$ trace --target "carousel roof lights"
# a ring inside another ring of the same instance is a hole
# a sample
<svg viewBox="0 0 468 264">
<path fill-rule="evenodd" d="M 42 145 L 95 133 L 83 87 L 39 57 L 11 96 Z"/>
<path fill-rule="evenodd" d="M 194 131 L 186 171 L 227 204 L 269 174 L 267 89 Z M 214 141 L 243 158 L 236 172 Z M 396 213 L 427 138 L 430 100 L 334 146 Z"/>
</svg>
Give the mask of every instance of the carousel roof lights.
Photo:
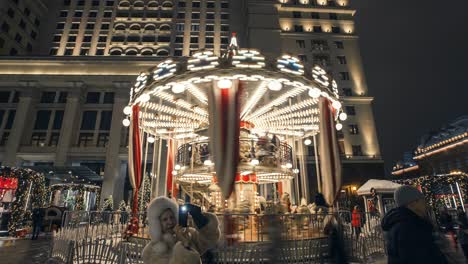
<svg viewBox="0 0 468 264">
<path fill-rule="evenodd" d="M 190 71 L 197 71 L 201 70 L 212 69 L 219 65 L 218 58 L 218 57 L 213 55 L 215 54 L 211 51 L 204 51 L 202 52 L 198 52 L 194 54 L 193 53 L 192 59 L 189 59 L 187 69 Z"/>
<path fill-rule="evenodd" d="M 174 166 L 174 169 L 177 171 L 181 169 L 181 165 L 177 164 Z"/>
<path fill-rule="evenodd" d="M 188 88 L 187 91 L 202 103 L 206 105 L 208 104 L 208 99 L 206 95 L 196 86 L 192 84 L 188 84 Z"/>
<path fill-rule="evenodd" d="M 260 163 L 258 159 L 252 159 L 251 161 L 251 165 L 254 166 L 260 165 L 258 164 Z"/>
<path fill-rule="evenodd" d="M 173 84 L 171 88 L 173 93 L 176 94 L 182 93 L 184 92 L 186 88 L 184 84 L 178 83 L 174 83 L 176 84 Z"/>
<path fill-rule="evenodd" d="M 348 117 L 346 113 L 345 112 L 341 112 L 339 115 L 339 119 L 342 121 L 343 121 L 347 120 L 347 116 Z"/>
<path fill-rule="evenodd" d="M 336 100 L 332 102 L 332 107 L 336 109 L 337 110 L 339 110 L 342 106 L 342 105 L 338 100 L 337 102 Z"/>
<path fill-rule="evenodd" d="M 124 119 L 122 122 L 123 126 L 128 127 L 130 124 L 130 120 L 128 119 Z"/>
<path fill-rule="evenodd" d="M 315 98 L 319 98 L 321 94 L 321 90 L 317 88 L 311 88 L 308 93 L 310 97 Z"/>
<path fill-rule="evenodd" d="M 289 55 L 284 55 L 279 59 L 277 61 L 277 68 L 281 71 L 288 73 L 290 73 L 296 75 L 303 75 L 304 73 L 304 69 L 303 71 L 304 66 L 300 63 L 300 60 L 296 58 Z"/>
<path fill-rule="evenodd" d="M 238 51 L 238 55 L 234 55 L 232 58 L 232 63 L 235 67 L 242 68 L 263 68 L 265 65 L 265 57 L 261 56 L 259 52 L 255 50 L 246 49 L 242 49 Z"/>
<path fill-rule="evenodd" d="M 177 64 L 176 64 L 171 60 L 167 60 L 157 65 L 156 69 L 153 73 L 153 79 L 157 81 L 174 75 L 176 71 Z"/>
<path fill-rule="evenodd" d="M 130 115 L 132 111 L 132 108 L 130 106 L 126 106 L 125 108 L 124 106 L 123 113 L 126 115 Z"/>
<path fill-rule="evenodd" d="M 336 130 L 340 131 L 343 127 L 344 126 L 340 123 L 337 123 L 335 126 Z"/>
<path fill-rule="evenodd" d="M 151 98 L 149 94 L 147 93 L 145 93 L 141 95 L 137 100 L 143 103 L 144 103 L 148 102 Z"/>
<path fill-rule="evenodd" d="M 233 83 L 231 80 L 227 79 L 222 79 L 217 82 L 217 86 L 221 89 L 228 89 L 232 87 Z"/>
<path fill-rule="evenodd" d="M 262 82 L 253 93 L 251 97 L 248 100 L 242 110 L 240 115 L 241 119 L 245 119 L 243 118 L 254 108 L 256 104 L 260 102 L 260 100 L 264 95 L 267 91 L 267 89 L 265 85 L 265 82 Z"/>
<path fill-rule="evenodd" d="M 298 174 L 299 173 L 299 169 L 295 168 L 294 170 L 293 168 L 293 173 Z"/>
<path fill-rule="evenodd" d="M 285 166 L 287 169 L 290 169 L 294 166 L 290 163 L 286 163 Z"/>
<path fill-rule="evenodd" d="M 276 80 L 273 80 L 268 83 L 268 89 L 274 91 L 280 91 L 282 89 L 283 85 L 281 84 L 282 83 Z"/>
</svg>

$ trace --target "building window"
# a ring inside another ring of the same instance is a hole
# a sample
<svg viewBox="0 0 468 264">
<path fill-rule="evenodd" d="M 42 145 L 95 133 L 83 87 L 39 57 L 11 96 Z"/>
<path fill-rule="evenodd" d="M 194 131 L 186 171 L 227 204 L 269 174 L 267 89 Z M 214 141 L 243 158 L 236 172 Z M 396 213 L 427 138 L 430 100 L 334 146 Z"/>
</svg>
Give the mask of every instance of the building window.
<svg viewBox="0 0 468 264">
<path fill-rule="evenodd" d="M 3 32 L 8 33 L 10 28 L 9 24 L 5 22 L 3 22 L 1 27 L 2 31 L 5 31 Z"/>
<path fill-rule="evenodd" d="M 207 2 L 207 8 L 215 8 L 215 3 L 213 2 Z"/>
<path fill-rule="evenodd" d="M 58 23 L 57 25 L 57 29 L 64 29 L 65 24 L 63 23 Z"/>
<path fill-rule="evenodd" d="M 333 20 L 337 20 L 338 18 L 336 13 L 329 13 L 329 19 Z"/>
<path fill-rule="evenodd" d="M 110 130 L 111 126 L 112 116 L 112 111 L 102 111 L 101 113 L 101 117 L 99 129 L 102 130 Z"/>
<path fill-rule="evenodd" d="M 182 19 L 186 18 L 185 17 L 185 13 L 178 13 L 177 16 L 177 18 Z"/>
<path fill-rule="evenodd" d="M 301 12 L 293 11 L 295 12 L 291 12 L 293 13 L 293 17 L 296 18 L 301 18 L 302 16 L 301 17 Z"/>
<path fill-rule="evenodd" d="M 206 37 L 205 39 L 205 43 L 211 44 L 214 43 L 214 38 L 212 37 Z"/>
<path fill-rule="evenodd" d="M 93 0 L 92 2 L 92 6 L 99 6 L 100 1 L 96 0 Z"/>
<path fill-rule="evenodd" d="M 91 11 L 90 13 L 89 11 L 89 16 L 90 18 L 94 18 L 97 17 L 97 11 Z"/>
<path fill-rule="evenodd" d="M 214 19 L 215 18 L 215 14 L 213 13 L 207 13 L 206 15 L 206 19 Z"/>
<path fill-rule="evenodd" d="M 304 30 L 302 25 L 295 25 L 294 28 L 295 32 L 303 32 Z"/>
<path fill-rule="evenodd" d="M 9 8 L 7 12 L 7 13 L 10 18 L 14 18 L 14 10 L 10 8 Z"/>
<path fill-rule="evenodd" d="M 221 31 L 228 32 L 230 30 L 229 25 L 221 25 Z"/>
<path fill-rule="evenodd" d="M 15 56 L 19 53 L 18 52 L 15 48 L 11 48 L 10 53 L 9 52 L 10 56 Z"/>
<path fill-rule="evenodd" d="M 16 110 L 9 110 L 7 119 L 4 129 L 10 129 L 12 128 L 16 113 Z"/>
<path fill-rule="evenodd" d="M 307 56 L 303 54 L 299 54 L 301 55 L 298 55 L 298 57 L 301 61 L 302 63 L 306 63 L 307 61 Z"/>
<path fill-rule="evenodd" d="M 346 80 L 350 80 L 349 72 L 341 72 L 339 73 L 340 79 L 341 80 L 345 81 Z"/>
<path fill-rule="evenodd" d="M 305 48 L 305 41 L 303 40 L 296 40 L 296 43 L 299 48 Z"/>
<path fill-rule="evenodd" d="M 109 24 L 107 23 L 101 25 L 101 29 L 106 30 L 110 29 L 109 28 Z"/>
<path fill-rule="evenodd" d="M 52 146 L 57 146 L 59 141 L 60 133 L 58 132 L 53 132 L 53 134 L 52 132 L 49 140 L 49 144 L 47 145 Z"/>
<path fill-rule="evenodd" d="M 106 6 L 113 6 L 114 5 L 114 1 L 106 1 Z"/>
<path fill-rule="evenodd" d="M 22 37 L 18 32 L 15 36 L 15 41 L 19 43 L 21 43 Z"/>
<path fill-rule="evenodd" d="M 195 1 L 193 2 L 192 3 L 192 7 L 196 8 L 200 8 L 200 2 L 199 1 Z"/>
<path fill-rule="evenodd" d="M 107 147 L 107 144 L 109 140 L 109 133 L 100 133 L 98 134 L 97 147 Z"/>
<path fill-rule="evenodd" d="M 191 31 L 199 31 L 200 27 L 199 24 L 192 24 L 191 27 Z"/>
<path fill-rule="evenodd" d="M 363 154 L 362 155 L 362 150 L 361 145 L 352 145 L 352 150 L 353 156 L 362 156 Z"/>
<path fill-rule="evenodd" d="M 46 138 L 47 134 L 46 132 L 33 132 L 31 138 L 31 145 L 34 146 L 41 146 L 41 147 L 45 146 L 46 142 Z"/>
<path fill-rule="evenodd" d="M 85 103 L 88 104 L 99 104 L 100 98 L 101 93 L 99 92 L 88 92 L 87 94 Z"/>
<path fill-rule="evenodd" d="M 40 103 L 54 103 L 56 94 L 56 92 L 42 92 L 41 97 Z"/>
<path fill-rule="evenodd" d="M 110 11 L 105 11 L 104 13 L 104 17 L 107 18 L 113 17 L 112 16 L 112 12 Z"/>
<path fill-rule="evenodd" d="M 114 102 L 114 97 L 115 93 L 113 92 L 105 92 L 104 94 L 103 103 L 106 104 L 113 104 Z"/>
<path fill-rule="evenodd" d="M 222 20 L 226 20 L 229 19 L 229 14 L 225 13 L 223 13 L 222 15 L 221 13 L 221 18 Z"/>
<path fill-rule="evenodd" d="M 64 55 L 69 56 L 71 56 L 73 53 L 73 49 L 66 49 L 64 53 Z"/>
<path fill-rule="evenodd" d="M 314 19 L 319 19 L 320 18 L 319 13 L 316 12 L 312 12 L 311 14 L 311 18 Z"/>
<path fill-rule="evenodd" d="M 71 29 L 75 30 L 79 29 L 80 25 L 79 23 L 72 23 L 71 28 Z"/>
<path fill-rule="evenodd" d="M 53 130 L 57 130 L 61 129 L 62 124 L 63 120 L 64 112 L 63 110 L 58 110 L 54 112 L 56 113 L 55 114 L 52 127 Z"/>
<path fill-rule="evenodd" d="M 64 6 L 70 6 L 71 0 L 64 0 Z"/>
<path fill-rule="evenodd" d="M 210 24 L 207 24 L 206 27 L 206 31 L 214 31 L 214 25 Z"/>
<path fill-rule="evenodd" d="M 76 42 L 76 36 L 74 35 L 68 37 L 68 42 Z"/>
<path fill-rule="evenodd" d="M 60 11 L 60 17 L 64 18 L 68 16 L 68 11 Z"/>
<path fill-rule="evenodd" d="M 81 126 L 80 130 L 94 130 L 95 128 L 97 115 L 97 111 L 84 111 L 83 114 Z"/>
<path fill-rule="evenodd" d="M 179 23 L 177 24 L 176 25 L 176 30 L 179 31 L 184 31 L 185 27 L 184 28 L 184 24 Z"/>
<path fill-rule="evenodd" d="M 21 19 L 19 25 L 22 29 L 25 29 L 26 25 L 26 22 L 25 24 L 24 20 Z"/>
<path fill-rule="evenodd" d="M 56 48 L 52 48 L 51 50 L 50 48 L 49 55 L 57 55 L 58 49 Z"/>
<path fill-rule="evenodd" d="M 92 36 L 88 35 L 83 37 L 83 42 L 91 42 Z"/>
<path fill-rule="evenodd" d="M 356 115 L 356 111 L 354 106 L 345 106 L 345 112 L 348 113 L 346 114 L 350 116 L 354 116 Z"/>
<path fill-rule="evenodd" d="M 104 49 L 97 49 L 96 51 L 96 55 L 104 55 Z"/>
<path fill-rule="evenodd" d="M 91 145 L 93 140 L 93 133 L 80 133 L 79 136 L 78 142 L 78 146 L 82 147 L 86 147 Z"/>
<path fill-rule="evenodd" d="M 8 103 L 9 101 L 10 96 L 11 92 L 7 91 L 1 91 L 0 94 L 0 103 Z M 0 119 L 0 123 L 1 121 L 3 119 Z"/>
<path fill-rule="evenodd" d="M 339 64 L 347 64 L 347 61 L 345 56 L 337 56 L 337 57 Z"/>
<path fill-rule="evenodd" d="M 221 4 L 221 8 L 229 8 L 229 3 L 225 2 L 222 2 Z"/>
<path fill-rule="evenodd" d="M 80 50 L 80 55 L 84 56 L 88 55 L 89 49 L 86 48 L 85 50 L 84 48 Z"/>
<path fill-rule="evenodd" d="M 176 57 L 181 56 L 182 56 L 182 50 L 180 49 L 175 49 L 174 52 L 174 56 L 178 56 Z"/>
<path fill-rule="evenodd" d="M 191 37 L 190 39 L 190 43 L 198 43 L 198 37 Z"/>
<path fill-rule="evenodd" d="M 345 96 L 351 96 L 353 95 L 352 90 L 351 88 L 342 88 L 343 94 Z"/>
<path fill-rule="evenodd" d="M 200 19 L 200 13 L 192 13 L 192 19 Z"/>
<path fill-rule="evenodd" d="M 82 11 L 77 11 L 74 13 L 74 17 L 82 17 L 83 13 Z"/>
<path fill-rule="evenodd" d="M 49 123 L 51 115 L 51 110 L 38 110 L 36 114 L 36 118 L 34 128 L 36 130 L 47 130 L 48 128 Z"/>
<path fill-rule="evenodd" d="M 334 42 L 337 49 L 344 49 L 344 45 L 343 42 L 339 41 L 336 41 Z"/>
<path fill-rule="evenodd" d="M 340 33 L 340 27 L 332 27 L 332 33 Z"/>
<path fill-rule="evenodd" d="M 68 92 L 60 92 L 59 94 L 58 103 L 66 103 L 67 99 Z"/>
<path fill-rule="evenodd" d="M 313 32 L 318 33 L 322 32 L 322 30 L 321 26 L 313 26 Z"/>
<path fill-rule="evenodd" d="M 357 135 L 359 134 L 359 130 L 357 125 L 355 124 L 350 124 L 349 127 L 349 133 L 352 135 Z"/>
<path fill-rule="evenodd" d="M 94 29 L 95 24 L 93 23 L 88 24 L 86 25 L 86 29 L 90 30 Z"/>
<path fill-rule="evenodd" d="M 182 1 L 179 1 L 178 3 L 178 7 L 186 7 L 186 2 Z"/>
</svg>

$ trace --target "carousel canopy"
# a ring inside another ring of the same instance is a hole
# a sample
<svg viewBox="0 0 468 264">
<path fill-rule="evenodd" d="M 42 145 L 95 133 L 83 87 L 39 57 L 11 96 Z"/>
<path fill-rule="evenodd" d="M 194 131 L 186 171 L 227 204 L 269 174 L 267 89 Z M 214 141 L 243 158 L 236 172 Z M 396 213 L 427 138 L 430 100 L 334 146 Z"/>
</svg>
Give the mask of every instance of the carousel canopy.
<svg viewBox="0 0 468 264">
<path fill-rule="evenodd" d="M 231 44 L 230 53 L 219 58 L 211 51 L 202 51 L 195 53 L 189 58 L 183 58 L 177 61 L 167 60 L 140 74 L 131 90 L 129 106 L 124 109 L 124 113 L 130 117 L 132 105 L 140 104 L 140 127 L 146 132 L 164 138 L 187 139 L 206 136 L 206 129 L 209 125 L 209 89 L 230 89 L 234 82 L 240 82 L 242 87 L 240 106 L 240 121 L 249 125 L 253 132 L 270 133 L 281 136 L 305 137 L 317 133 L 319 128 L 318 103 L 320 96 L 329 99 L 335 109 L 335 120 L 345 120 L 347 115 L 342 111 L 336 81 L 319 66 L 307 70 L 297 58 L 288 55 L 268 60 L 259 51 L 248 49 L 239 49 Z M 129 118 L 122 122 L 127 127 L 130 123 Z M 336 126 L 342 128 L 341 124 Z"/>
<path fill-rule="evenodd" d="M 363 185 L 357 190 L 358 195 L 367 195 L 371 194 L 371 189 L 374 188 L 377 193 L 392 193 L 401 185 L 393 182 L 392 181 L 384 180 L 370 179 Z"/>
</svg>

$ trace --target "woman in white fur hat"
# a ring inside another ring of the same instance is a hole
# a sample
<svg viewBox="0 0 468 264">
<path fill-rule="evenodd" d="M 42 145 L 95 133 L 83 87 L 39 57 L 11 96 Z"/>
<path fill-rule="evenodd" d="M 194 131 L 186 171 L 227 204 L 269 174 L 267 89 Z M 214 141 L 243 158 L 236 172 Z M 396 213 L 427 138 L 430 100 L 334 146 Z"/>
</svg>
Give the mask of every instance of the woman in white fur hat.
<svg viewBox="0 0 468 264">
<path fill-rule="evenodd" d="M 200 256 L 207 250 L 216 246 L 220 236 L 219 225 L 216 215 L 209 213 L 202 213 L 200 207 L 190 205 L 190 213 L 195 224 L 196 228 L 183 228 L 178 225 L 179 210 L 176 202 L 166 197 L 157 197 L 149 205 L 147 210 L 151 241 L 143 250 L 143 260 L 145 264 L 197 264 L 201 263 Z"/>
</svg>

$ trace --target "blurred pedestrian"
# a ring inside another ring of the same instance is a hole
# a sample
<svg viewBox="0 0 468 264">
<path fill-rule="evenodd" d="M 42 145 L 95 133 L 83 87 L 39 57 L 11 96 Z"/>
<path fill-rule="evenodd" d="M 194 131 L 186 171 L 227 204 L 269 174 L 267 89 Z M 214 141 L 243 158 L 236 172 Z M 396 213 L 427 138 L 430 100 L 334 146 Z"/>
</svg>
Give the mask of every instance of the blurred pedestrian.
<svg viewBox="0 0 468 264">
<path fill-rule="evenodd" d="M 447 259 L 442 252 L 437 246 L 433 234 L 433 227 L 427 217 L 426 206 L 424 195 L 415 188 L 408 186 L 402 186 L 394 191 L 394 197 L 397 207 L 389 211 L 382 220 L 382 227 L 385 232 L 386 243 L 388 256 L 388 264 L 410 263 L 441 264 L 448 263 Z"/>
<path fill-rule="evenodd" d="M 352 213 L 352 220 L 351 222 L 353 231 L 356 236 L 357 240 L 359 238 L 361 231 L 362 223 L 361 218 L 362 220 L 362 215 L 360 209 L 359 211 L 359 206 L 356 205 L 353 210 Z"/>
<path fill-rule="evenodd" d="M 34 208 L 32 214 L 33 230 L 31 239 L 33 240 L 37 239 L 41 231 L 43 223 L 44 215 L 42 208 Z"/>
</svg>

